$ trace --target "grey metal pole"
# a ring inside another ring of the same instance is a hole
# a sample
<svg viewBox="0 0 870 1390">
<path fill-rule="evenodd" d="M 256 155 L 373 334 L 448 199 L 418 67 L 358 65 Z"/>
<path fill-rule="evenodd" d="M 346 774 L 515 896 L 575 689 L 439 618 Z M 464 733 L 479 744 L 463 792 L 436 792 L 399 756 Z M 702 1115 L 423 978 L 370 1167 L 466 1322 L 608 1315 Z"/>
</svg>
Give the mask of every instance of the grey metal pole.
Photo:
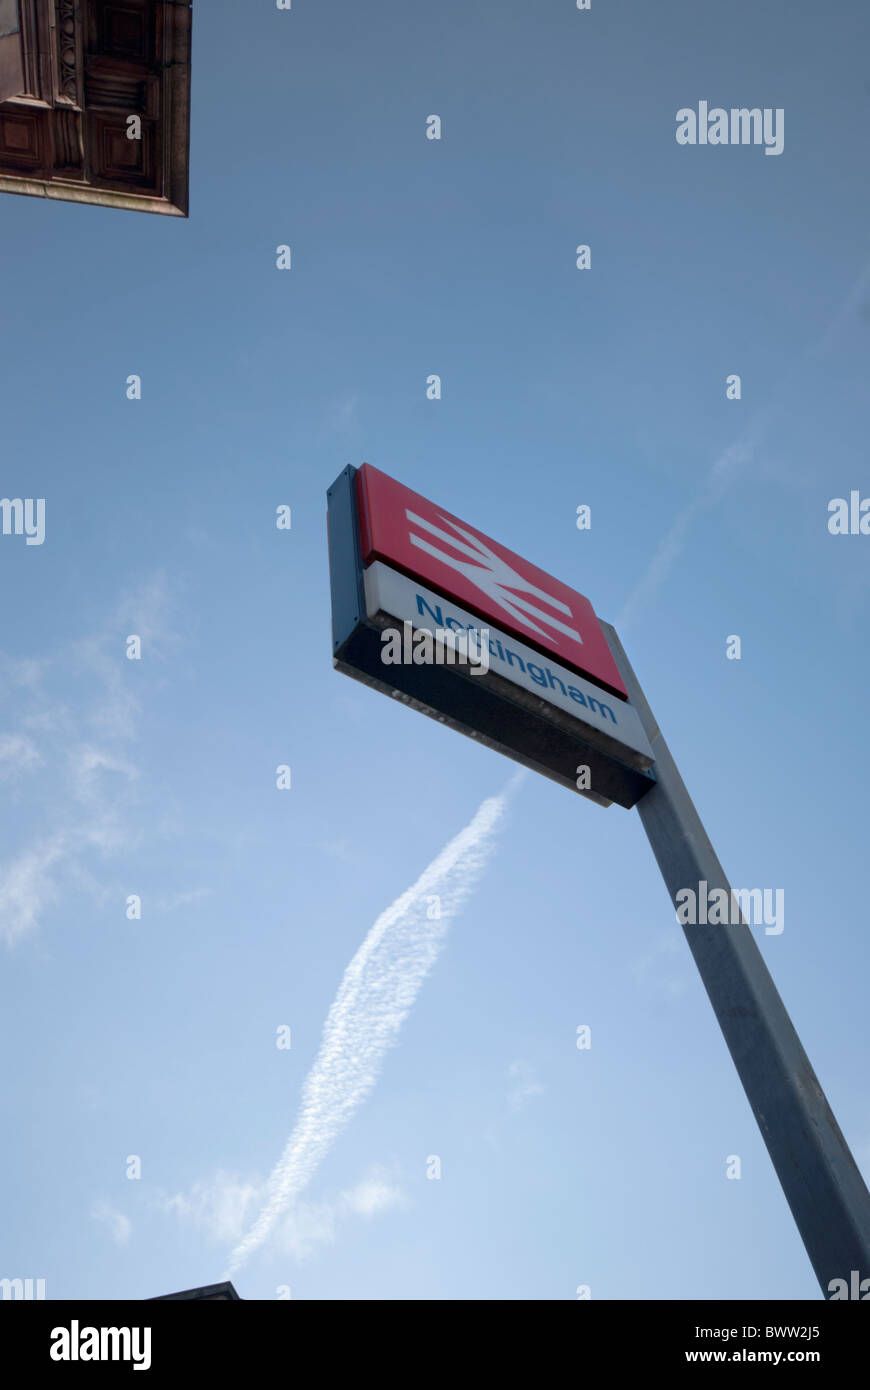
<svg viewBox="0 0 870 1390">
<path fill-rule="evenodd" d="M 856 1291 L 861 1279 L 870 1278 L 870 1195 L 779 995 L 748 925 L 742 919 L 731 925 L 685 925 L 683 930 L 825 1298 L 835 1278 Z M 673 903 L 679 890 L 724 889 L 731 903 L 730 886 L 613 626 L 601 623 L 623 680 L 652 745 L 657 782 L 636 807 Z"/>
</svg>

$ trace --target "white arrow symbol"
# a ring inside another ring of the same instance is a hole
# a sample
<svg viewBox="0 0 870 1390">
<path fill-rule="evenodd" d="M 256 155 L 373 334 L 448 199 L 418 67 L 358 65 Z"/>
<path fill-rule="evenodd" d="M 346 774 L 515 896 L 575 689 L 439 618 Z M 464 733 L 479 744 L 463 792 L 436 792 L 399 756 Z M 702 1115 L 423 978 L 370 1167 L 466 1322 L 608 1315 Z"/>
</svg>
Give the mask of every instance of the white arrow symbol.
<svg viewBox="0 0 870 1390">
<path fill-rule="evenodd" d="M 465 537 L 467 544 L 406 508 L 406 516 L 412 523 L 449 544 L 476 563 L 471 563 L 440 551 L 424 538 L 409 533 L 410 543 L 461 573 L 493 601 L 523 625 L 545 638 L 549 635 L 526 615 L 531 615 L 582 645 L 582 638 L 577 631 L 509 590 L 518 590 L 542 599 L 570 617 L 573 613 L 569 606 L 532 584 L 513 570 L 502 557 L 494 553 L 477 537 L 462 527 L 442 516 L 441 520 Z"/>
</svg>

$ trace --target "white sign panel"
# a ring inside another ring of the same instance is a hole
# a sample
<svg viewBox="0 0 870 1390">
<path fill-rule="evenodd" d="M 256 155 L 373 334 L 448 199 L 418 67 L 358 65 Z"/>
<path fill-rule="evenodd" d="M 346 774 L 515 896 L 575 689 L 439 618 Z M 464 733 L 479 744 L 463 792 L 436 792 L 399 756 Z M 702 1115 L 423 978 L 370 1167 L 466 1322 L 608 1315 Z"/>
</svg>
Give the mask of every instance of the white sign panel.
<svg viewBox="0 0 870 1390">
<path fill-rule="evenodd" d="M 368 618 L 382 612 L 397 619 L 399 624 L 408 621 L 416 628 L 433 632 L 446 629 L 456 632 L 488 633 L 489 666 L 494 673 L 623 744 L 652 764 L 655 759 L 636 710 L 632 706 L 496 628 L 456 604 L 381 562 L 374 562 L 365 570 L 364 579 Z"/>
</svg>

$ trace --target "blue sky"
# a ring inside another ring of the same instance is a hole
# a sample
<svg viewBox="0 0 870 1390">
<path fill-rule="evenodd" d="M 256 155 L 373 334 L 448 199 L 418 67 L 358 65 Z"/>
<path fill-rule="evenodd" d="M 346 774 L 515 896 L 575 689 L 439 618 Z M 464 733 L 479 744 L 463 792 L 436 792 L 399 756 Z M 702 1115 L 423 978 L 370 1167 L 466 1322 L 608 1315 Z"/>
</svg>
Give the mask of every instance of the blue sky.
<svg viewBox="0 0 870 1390">
<path fill-rule="evenodd" d="M 868 11 L 858 4 L 605 5 L 581 13 L 567 0 L 489 5 L 296 0 L 291 11 L 212 0 L 195 8 L 191 207 L 188 221 L 4 195 L 3 496 L 46 497 L 45 544 L 0 536 L 4 623 L 0 670 L 0 996 L 5 1026 L 0 1277 L 45 1277 L 48 1297 L 141 1298 L 219 1279 L 291 1131 L 338 982 L 375 920 L 512 776 L 513 764 L 332 671 L 324 491 L 344 465 L 368 460 L 588 595 L 602 618 L 615 622 L 731 881 L 785 890 L 785 932 L 757 939 L 864 1175 L 870 1168 L 870 1110 L 864 1061 L 867 962 L 864 728 L 870 539 L 828 534 L 828 500 L 870 487 L 866 457 L 870 315 Z M 234 1277 L 242 1297 L 572 1299 L 582 1284 L 597 1298 L 818 1298 L 819 1291 L 635 812 L 595 807 L 530 774 L 513 793 L 487 865 L 457 917 L 371 1094 L 326 1153 L 297 1205 Z M 699 103 L 784 109 L 785 148 L 677 146 L 674 113 Z M 142 661 L 124 658 L 129 633 L 143 637 Z M 142 375 L 142 401 L 125 399 L 128 374 Z M 292 506 L 292 530 L 275 530 L 277 505 Z M 737 372 L 743 399 L 725 400 L 725 376 Z M 592 246 L 591 270 L 574 268 L 578 243 Z M 728 635 L 742 636 L 742 660 L 725 660 Z M 274 248 L 287 243 L 294 268 L 278 272 Z M 428 374 L 442 376 L 443 399 L 426 400 Z M 127 895 L 142 896 L 142 920 L 126 920 Z M 292 791 L 274 787 L 280 763 L 292 766 Z M 592 530 L 574 526 L 579 503 L 592 506 Z M 441 141 L 424 138 L 430 113 L 443 120 Z M 729 1154 L 742 1157 L 741 1180 L 724 1177 Z M 592 1049 L 575 1048 L 579 1024 L 592 1027 Z"/>
</svg>

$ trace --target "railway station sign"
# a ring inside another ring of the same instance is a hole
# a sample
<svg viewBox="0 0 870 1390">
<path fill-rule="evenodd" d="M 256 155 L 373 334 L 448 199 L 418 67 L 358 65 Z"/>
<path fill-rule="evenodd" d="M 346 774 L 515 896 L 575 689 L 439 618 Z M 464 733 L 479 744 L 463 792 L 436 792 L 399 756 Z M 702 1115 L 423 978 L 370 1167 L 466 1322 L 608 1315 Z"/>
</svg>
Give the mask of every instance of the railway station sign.
<svg viewBox="0 0 870 1390">
<path fill-rule="evenodd" d="M 655 784 L 652 750 L 589 599 L 368 463 L 358 469 L 347 467 L 328 491 L 328 522 L 333 628 L 333 659 L 337 668 L 601 804 L 632 806 Z M 396 658 L 398 633 L 428 634 L 435 659 Z"/>
</svg>

